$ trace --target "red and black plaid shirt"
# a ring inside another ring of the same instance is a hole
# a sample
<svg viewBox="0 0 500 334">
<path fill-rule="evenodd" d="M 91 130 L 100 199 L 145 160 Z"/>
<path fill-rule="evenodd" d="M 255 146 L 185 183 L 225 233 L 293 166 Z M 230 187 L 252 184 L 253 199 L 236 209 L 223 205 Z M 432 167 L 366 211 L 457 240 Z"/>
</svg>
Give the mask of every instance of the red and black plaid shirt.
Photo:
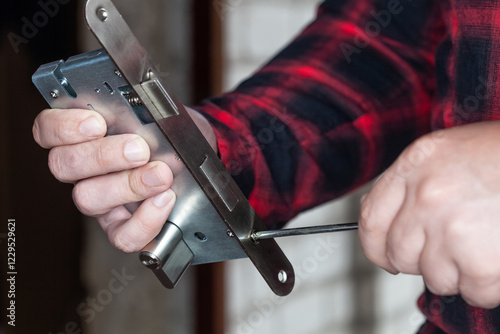
<svg viewBox="0 0 500 334">
<path fill-rule="evenodd" d="M 197 108 L 206 115 L 214 126 L 222 159 L 262 219 L 272 228 L 280 227 L 299 212 L 335 198 L 367 182 L 386 168 L 410 142 L 433 129 L 449 127 L 472 122 L 500 119 L 500 90 L 496 84 L 500 71 L 500 1 L 486 0 L 331 0 L 321 4 L 317 18 L 288 46 L 259 71 L 232 92 L 205 102 Z M 499 309 L 487 310 L 470 307 L 458 296 L 442 298 L 426 292 L 419 300 L 419 305 L 428 320 L 419 333 L 500 333 Z"/>
</svg>

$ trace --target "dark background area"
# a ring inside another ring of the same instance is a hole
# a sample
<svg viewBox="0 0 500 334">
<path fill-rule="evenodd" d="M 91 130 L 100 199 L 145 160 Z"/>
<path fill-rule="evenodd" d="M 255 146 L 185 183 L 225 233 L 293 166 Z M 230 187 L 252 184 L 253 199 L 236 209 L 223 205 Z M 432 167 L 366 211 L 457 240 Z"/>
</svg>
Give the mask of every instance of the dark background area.
<svg viewBox="0 0 500 334">
<path fill-rule="evenodd" d="M 71 185 L 65 185 L 54 180 L 47 167 L 47 151 L 38 147 L 32 138 L 31 131 L 34 118 L 47 105 L 31 83 L 31 76 L 40 64 L 61 58 L 66 58 L 76 53 L 76 1 L 62 5 L 54 1 L 58 7 L 52 6 L 54 16 L 39 14 L 42 10 L 37 1 L 4 2 L 1 23 L 1 74 L 0 95 L 2 100 L 0 141 L 2 157 L 1 166 L 2 175 L 1 186 L 1 231 L 6 234 L 7 218 L 16 220 L 16 317 L 15 327 L 7 326 L 7 333 L 45 333 L 63 331 L 64 323 L 70 320 L 80 323 L 74 309 L 85 293 L 79 278 L 79 260 L 81 244 L 81 218 L 71 201 Z M 2 250 L 1 265 L 2 284 L 6 283 L 7 239 L 2 237 L 0 246 Z M 6 286 L 2 285 L 2 310 L 6 308 Z M 3 310 L 1 320 L 4 325 L 7 319 Z M 19 45 L 10 41 L 21 41 Z M 34 25 L 34 17 L 39 26 Z M 31 27 L 24 22 L 33 23 Z"/>
</svg>

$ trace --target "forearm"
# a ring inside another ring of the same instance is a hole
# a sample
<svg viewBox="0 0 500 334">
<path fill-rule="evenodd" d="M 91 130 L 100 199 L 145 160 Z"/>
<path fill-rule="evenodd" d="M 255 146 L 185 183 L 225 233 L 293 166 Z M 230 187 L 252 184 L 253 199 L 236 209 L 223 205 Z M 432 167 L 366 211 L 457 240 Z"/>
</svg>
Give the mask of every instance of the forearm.
<svg viewBox="0 0 500 334">
<path fill-rule="evenodd" d="M 353 42 L 358 35 L 365 34 L 363 20 L 350 24 L 333 7 L 340 7 L 333 3 L 321 9 L 318 19 L 305 30 L 297 39 L 257 73 L 232 92 L 205 102 L 196 108 L 208 118 L 216 133 L 219 151 L 224 162 L 256 210 L 268 225 L 281 225 L 299 212 L 343 194 L 368 181 L 389 165 L 409 143 L 429 130 L 429 115 L 435 94 L 433 54 L 437 46 L 437 41 L 414 41 L 415 36 L 390 37 L 392 29 L 398 29 L 398 18 L 394 17 L 385 34 L 372 38 L 369 45 L 356 54 L 348 62 L 341 45 Z M 421 4 L 419 9 L 432 17 L 425 21 L 426 29 L 432 29 L 431 25 L 440 25 L 433 5 Z"/>
</svg>

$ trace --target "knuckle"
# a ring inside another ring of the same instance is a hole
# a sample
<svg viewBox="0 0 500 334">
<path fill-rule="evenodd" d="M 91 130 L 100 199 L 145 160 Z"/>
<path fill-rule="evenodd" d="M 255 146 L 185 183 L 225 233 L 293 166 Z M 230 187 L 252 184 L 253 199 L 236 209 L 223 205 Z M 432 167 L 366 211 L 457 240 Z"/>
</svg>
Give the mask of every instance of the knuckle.
<svg viewBox="0 0 500 334">
<path fill-rule="evenodd" d="M 60 149 L 56 147 L 56 148 L 51 149 L 48 156 L 48 165 L 49 169 L 56 179 L 62 182 L 67 182 L 69 181 L 67 177 L 66 168 L 66 167 L 61 156 L 61 152 L 62 153 Z"/>
<path fill-rule="evenodd" d="M 360 228 L 365 231 L 370 231 L 371 224 L 370 224 L 372 216 L 372 210 L 369 201 L 368 197 L 361 203 L 359 222 Z"/>
<path fill-rule="evenodd" d="M 481 254 L 472 250 L 464 260 L 464 256 L 458 259 L 458 265 L 460 269 L 461 277 L 461 281 L 465 288 L 472 287 L 477 290 L 485 289 L 494 285 L 499 284 L 500 272 L 500 266 L 496 265 L 496 263 L 484 258 Z M 467 247 L 466 243 L 463 247 Z"/>
<path fill-rule="evenodd" d="M 416 265 L 414 253 L 414 249 L 408 247 L 406 243 L 402 242 L 390 242 L 388 245 L 387 257 L 392 266 L 401 272 L 406 273 L 413 273 L 415 265 Z"/>
<path fill-rule="evenodd" d="M 109 144 L 108 145 L 106 141 L 103 141 L 97 148 L 94 152 L 94 156 L 95 162 L 98 168 L 109 168 L 110 164 L 114 161 L 114 157 L 113 150 L 116 150 L 116 148 Z"/>
<path fill-rule="evenodd" d="M 153 220 L 151 220 L 137 219 L 136 224 L 136 226 L 142 235 L 147 236 L 147 237 L 152 239 L 155 235 L 159 233 L 159 229 L 157 229 L 157 225 L 156 224 L 155 225 Z"/>
<path fill-rule="evenodd" d="M 93 215 L 93 202 L 92 197 L 89 192 L 88 187 L 86 187 L 84 182 L 79 182 L 74 186 L 72 194 L 74 202 L 79 211 L 86 215 L 91 216 Z"/>
<path fill-rule="evenodd" d="M 463 268 L 464 272 L 470 279 L 475 285 L 483 287 L 491 284 L 495 282 L 499 278 L 497 271 L 493 266 L 482 263 L 478 263 L 479 261 L 470 261 L 474 263 L 471 263 Z"/>
<path fill-rule="evenodd" d="M 54 137 L 54 142 L 60 144 L 64 143 L 65 142 L 65 138 L 69 137 L 72 135 L 69 130 L 68 132 L 67 124 L 59 121 L 60 122 L 54 122 L 55 130 L 53 134 L 55 138 Z"/>
<path fill-rule="evenodd" d="M 478 302 L 476 307 L 478 307 L 486 309 L 493 309 L 498 307 L 500 303 L 500 301 L 497 299 L 493 299 L 489 298 L 486 300 L 482 300 Z"/>
<path fill-rule="evenodd" d="M 446 277 L 435 275 L 424 275 L 423 278 L 426 285 L 429 290 L 433 293 L 440 296 L 454 295 L 458 292 L 458 288 L 457 283 Z"/>
<path fill-rule="evenodd" d="M 378 252 L 366 247 L 363 247 L 363 250 L 366 257 L 369 261 L 379 267 L 383 267 L 386 261 L 385 260 L 385 259 L 380 256 Z"/>
<path fill-rule="evenodd" d="M 436 280 L 429 277 L 425 277 L 423 278 L 425 285 L 430 292 L 436 295 L 441 296 L 446 295 L 445 290 L 440 282 Z"/>
<path fill-rule="evenodd" d="M 69 147 L 65 146 L 54 147 L 49 153 L 49 168 L 51 172 L 59 181 L 64 182 L 71 182 L 76 181 L 72 176 L 76 170 L 83 171 L 86 167 L 83 165 L 82 167 L 82 157 L 85 157 L 85 154 L 79 145 Z"/>
<path fill-rule="evenodd" d="M 453 215 L 448 217 L 443 227 L 443 240 L 452 240 L 458 245 L 463 245 L 462 241 L 467 241 L 470 237 L 470 232 L 466 225 L 464 225 L 462 220 L 458 217 L 456 219 Z"/>
<path fill-rule="evenodd" d="M 47 137 L 51 135 L 50 133 L 47 133 L 46 126 L 44 125 L 53 123 L 49 120 L 52 109 L 45 109 L 37 115 L 34 121 L 32 129 L 34 139 L 41 147 L 46 148 L 51 148 L 51 145 L 47 143 Z"/>
<path fill-rule="evenodd" d="M 138 250 L 136 246 L 131 242 L 128 236 L 121 232 L 117 232 L 117 233 L 109 235 L 109 239 L 112 245 L 116 248 L 126 253 L 130 253 L 134 252 Z"/>
<path fill-rule="evenodd" d="M 133 200 L 140 200 L 144 199 L 143 197 L 145 196 L 147 192 L 146 187 L 142 181 L 141 174 L 139 168 L 134 170 L 127 173 L 128 178 L 127 189 L 130 192 L 132 201 Z"/>
<path fill-rule="evenodd" d="M 388 261 L 385 253 L 383 249 L 379 243 L 374 243 L 370 240 L 361 238 L 361 243 L 363 251 L 367 259 L 371 262 L 377 266 L 382 267 L 386 266 Z"/>
<path fill-rule="evenodd" d="M 432 207 L 441 206 L 443 202 L 447 200 L 446 194 L 449 194 L 449 183 L 439 178 L 423 178 L 416 186 L 415 195 L 415 199 L 418 204 L 424 207 Z"/>
<path fill-rule="evenodd" d="M 42 147 L 46 148 L 48 148 L 44 146 L 42 141 L 41 139 L 40 128 L 39 119 L 40 115 L 38 115 L 35 119 L 32 128 L 33 137 L 36 143 Z"/>
<path fill-rule="evenodd" d="M 479 289 L 473 289 L 475 290 L 461 291 L 461 295 L 464 300 L 471 306 L 483 308 L 488 309 L 492 309 L 497 307 L 500 303 L 500 297 L 497 293 L 493 293 L 488 289 L 483 290 Z"/>
<path fill-rule="evenodd" d="M 389 240 L 387 244 L 387 256 L 390 261 L 395 265 L 398 266 L 404 264 L 408 258 L 411 251 L 406 245 L 406 243 L 402 242 L 399 240 L 393 241 L 395 240 Z"/>
<path fill-rule="evenodd" d="M 360 233 L 364 235 L 379 235 L 381 232 L 386 231 L 388 226 L 392 221 L 390 221 L 384 217 L 380 216 L 380 211 L 375 207 L 371 201 L 370 196 L 363 201 L 361 205 L 358 224 Z"/>
<path fill-rule="evenodd" d="M 498 307 L 500 304 L 500 297 L 496 295 L 489 294 L 485 294 L 484 296 L 478 304 L 479 304 L 478 307 L 481 307 L 487 309 L 492 309 Z"/>
</svg>

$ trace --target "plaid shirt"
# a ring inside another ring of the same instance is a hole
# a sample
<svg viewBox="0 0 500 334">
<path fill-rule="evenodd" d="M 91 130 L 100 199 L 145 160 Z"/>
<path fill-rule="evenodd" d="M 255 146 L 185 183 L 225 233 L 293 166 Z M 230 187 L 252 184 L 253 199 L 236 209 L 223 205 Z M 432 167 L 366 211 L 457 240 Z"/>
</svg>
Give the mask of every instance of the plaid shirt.
<svg viewBox="0 0 500 334">
<path fill-rule="evenodd" d="M 500 91 L 495 84 L 499 75 L 500 1 L 488 0 L 333 0 L 322 3 L 317 18 L 292 43 L 234 91 L 204 102 L 198 108 L 212 123 L 216 131 L 221 157 L 261 218 L 272 228 L 280 227 L 298 213 L 344 194 L 367 182 L 389 166 L 406 146 L 418 137 L 432 130 L 473 122 L 500 119 Z M 487 310 L 470 307 L 458 296 L 442 298 L 426 292 L 419 300 L 419 305 L 428 320 L 419 333 L 500 333 L 499 309 Z"/>
</svg>

